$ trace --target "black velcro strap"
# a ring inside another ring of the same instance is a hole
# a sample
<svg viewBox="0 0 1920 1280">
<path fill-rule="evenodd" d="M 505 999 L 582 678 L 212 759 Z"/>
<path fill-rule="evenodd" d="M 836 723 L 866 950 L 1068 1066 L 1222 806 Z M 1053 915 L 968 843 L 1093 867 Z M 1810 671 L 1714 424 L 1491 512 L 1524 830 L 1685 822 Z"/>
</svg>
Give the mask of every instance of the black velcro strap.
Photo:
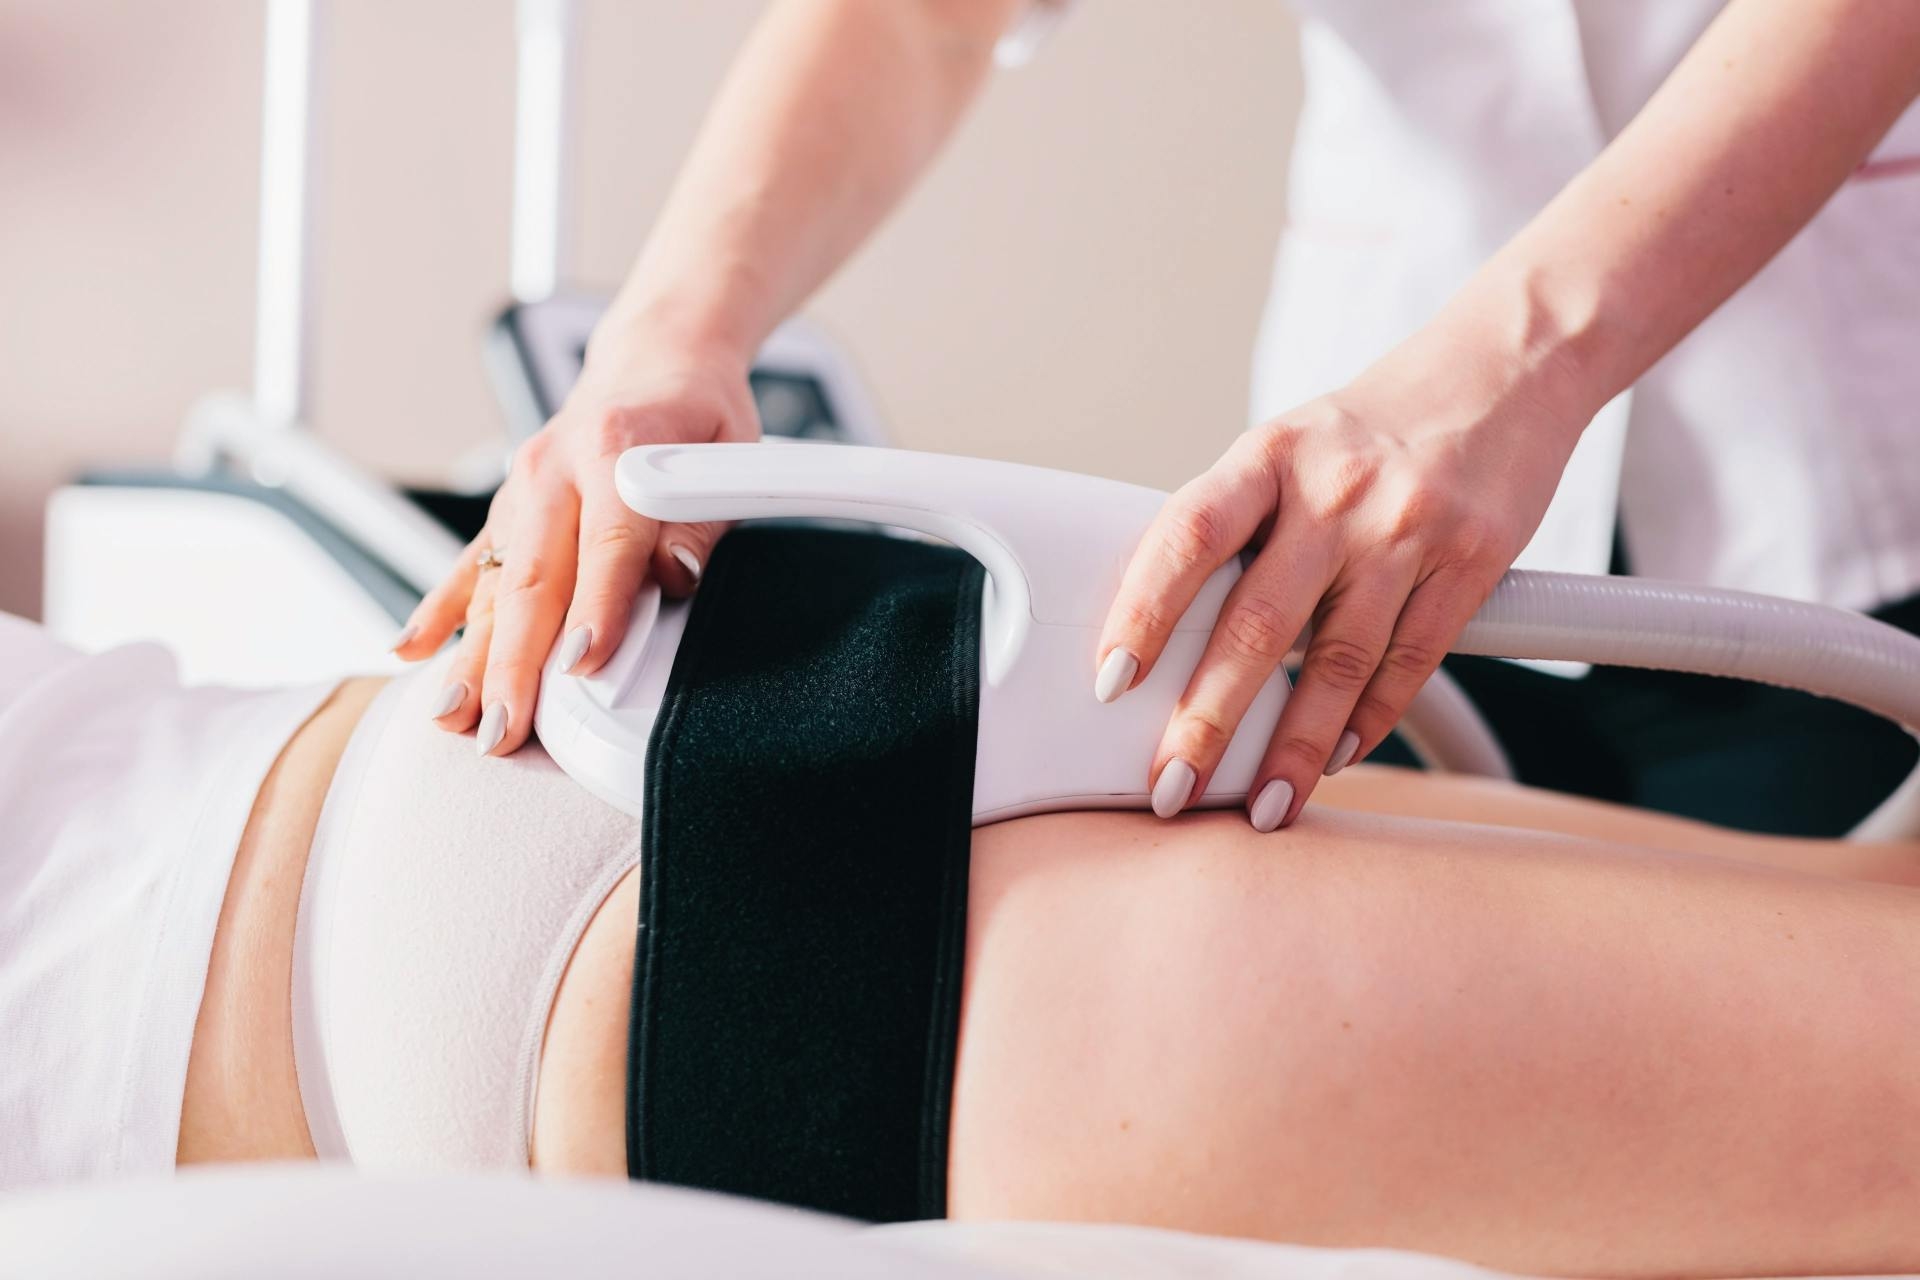
<svg viewBox="0 0 1920 1280">
<path fill-rule="evenodd" d="M 703 576 L 650 745 L 644 815 L 644 853 L 627 1071 L 627 1143 L 629 1176 L 756 1197 L 877 1222 L 944 1216 L 949 1108 L 962 974 L 978 692 L 979 565 L 959 552 L 898 539 L 817 529 L 741 528 L 720 542 Z"/>
</svg>

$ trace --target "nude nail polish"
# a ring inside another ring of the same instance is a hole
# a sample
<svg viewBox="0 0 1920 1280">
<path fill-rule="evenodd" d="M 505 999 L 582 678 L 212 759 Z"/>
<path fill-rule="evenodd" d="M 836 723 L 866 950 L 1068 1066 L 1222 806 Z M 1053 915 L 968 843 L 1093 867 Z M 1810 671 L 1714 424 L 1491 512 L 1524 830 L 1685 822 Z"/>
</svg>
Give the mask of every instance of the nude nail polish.
<svg viewBox="0 0 1920 1280">
<path fill-rule="evenodd" d="M 420 627 L 416 624 L 407 624 L 394 638 L 389 646 L 389 652 L 395 652 L 409 644 L 419 633 Z"/>
<path fill-rule="evenodd" d="M 1139 660 L 1132 652 L 1123 647 L 1116 647 L 1110 652 L 1097 673 L 1094 689 L 1095 698 L 1102 703 L 1111 703 L 1129 688 L 1139 668 Z"/>
<path fill-rule="evenodd" d="M 1188 802 L 1197 778 L 1196 771 L 1185 761 L 1176 757 L 1165 765 L 1153 787 L 1151 795 L 1151 809 L 1159 818 L 1169 818 L 1180 812 Z"/>
<path fill-rule="evenodd" d="M 1336 747 L 1324 770 L 1324 776 L 1331 776 L 1337 773 L 1351 763 L 1359 747 L 1359 737 L 1352 729 L 1343 732 L 1337 742 Z"/>
<path fill-rule="evenodd" d="M 1267 833 L 1276 830 L 1284 819 L 1294 797 L 1294 789 L 1291 783 L 1281 779 L 1272 779 L 1261 789 L 1250 811 L 1251 824 L 1258 832 Z"/>
<path fill-rule="evenodd" d="M 508 709 L 502 701 L 496 701 L 485 709 L 476 733 L 476 751 L 482 757 L 488 756 L 502 741 L 506 733 L 508 721 Z"/>
<path fill-rule="evenodd" d="M 689 548 L 683 545 L 676 545 L 669 550 L 672 558 L 682 565 L 695 585 L 699 583 L 702 573 L 702 565 L 696 554 Z"/>
<path fill-rule="evenodd" d="M 591 626 L 581 625 L 573 629 L 566 635 L 557 658 L 557 666 L 559 671 L 564 674 L 572 672 L 586 655 L 592 644 L 593 632 Z"/>
<path fill-rule="evenodd" d="M 447 716 L 461 707 L 467 697 L 467 686 L 460 682 L 454 682 L 444 687 L 430 710 L 430 718 L 437 719 Z"/>
</svg>

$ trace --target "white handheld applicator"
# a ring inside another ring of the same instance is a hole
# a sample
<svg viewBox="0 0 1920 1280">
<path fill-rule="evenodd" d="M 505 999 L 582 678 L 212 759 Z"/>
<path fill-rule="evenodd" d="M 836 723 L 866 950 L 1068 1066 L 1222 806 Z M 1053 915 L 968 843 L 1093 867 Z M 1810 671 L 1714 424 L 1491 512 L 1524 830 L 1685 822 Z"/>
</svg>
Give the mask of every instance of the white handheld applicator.
<svg viewBox="0 0 1920 1280">
<path fill-rule="evenodd" d="M 1122 698 L 1104 704 L 1093 693 L 1097 642 L 1127 561 L 1167 495 L 1157 490 L 1072 473 L 986 460 L 860 446 L 765 443 L 649 446 L 627 450 L 615 465 L 617 491 L 636 512 L 667 522 L 829 517 L 916 531 L 965 549 L 986 567 L 974 824 L 1051 809 L 1148 808 L 1151 757 L 1241 568 L 1237 557 L 1212 574 L 1180 621 L 1152 672 Z M 1914 729 L 1920 722 L 1920 638 L 1846 611 L 1735 592 L 1639 580 L 1516 571 L 1509 573 L 1454 646 L 1457 652 L 1660 668 L 1753 679 L 1849 701 Z M 535 717 L 542 743 L 561 767 L 596 794 L 628 812 L 640 813 L 646 745 L 685 623 L 685 604 L 664 602 L 650 585 L 642 591 L 623 646 L 599 672 L 581 679 L 547 671 Z M 1276 671 L 1253 704 L 1195 807 L 1242 803 L 1289 691 L 1285 673 Z M 1920 831 L 1920 772 L 1863 822 L 1854 835 L 1886 838 Z"/>
</svg>

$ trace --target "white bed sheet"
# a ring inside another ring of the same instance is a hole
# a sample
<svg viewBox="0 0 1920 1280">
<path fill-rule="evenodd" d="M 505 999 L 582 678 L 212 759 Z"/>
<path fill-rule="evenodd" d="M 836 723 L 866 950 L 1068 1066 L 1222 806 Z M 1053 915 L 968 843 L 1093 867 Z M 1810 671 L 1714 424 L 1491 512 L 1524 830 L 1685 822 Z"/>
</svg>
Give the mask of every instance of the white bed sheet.
<svg viewBox="0 0 1920 1280">
<path fill-rule="evenodd" d="M 1044 1280 L 1060 1277 L 1099 1277 L 1103 1280 L 1481 1280 L 1506 1274 L 1439 1257 L 1394 1250 L 1315 1248 L 1128 1226 L 1039 1223 L 977 1223 L 921 1222 L 869 1228 L 868 1233 L 945 1260 L 961 1261 Z"/>
<path fill-rule="evenodd" d="M 1218 1237 L 1138 1227 L 1047 1223 L 978 1223 L 924 1222 L 867 1228 L 867 1233 L 943 1261 L 959 1262 L 1035 1280 L 1096 1277 L 1100 1280 L 1480 1280 L 1511 1275 L 1436 1256 L 1386 1249 L 1328 1249 Z M 1863 1277 L 1808 1277 L 1808 1280 L 1859 1280 Z"/>
<path fill-rule="evenodd" d="M 364 1175 L 344 1165 L 302 1163 L 198 1169 L 177 1176 L 80 1184 L 0 1196 L 0 1277 L 62 1280 L 483 1280 L 544 1276 L 589 1280 L 1091 1280 L 1474 1280 L 1499 1274 L 1446 1259 L 1396 1251 L 1318 1249 L 1121 1226 L 1030 1223 L 918 1223 L 875 1227 L 774 1206 L 674 1188 L 599 1180 L 566 1180 L 497 1173 L 401 1177 Z"/>
</svg>

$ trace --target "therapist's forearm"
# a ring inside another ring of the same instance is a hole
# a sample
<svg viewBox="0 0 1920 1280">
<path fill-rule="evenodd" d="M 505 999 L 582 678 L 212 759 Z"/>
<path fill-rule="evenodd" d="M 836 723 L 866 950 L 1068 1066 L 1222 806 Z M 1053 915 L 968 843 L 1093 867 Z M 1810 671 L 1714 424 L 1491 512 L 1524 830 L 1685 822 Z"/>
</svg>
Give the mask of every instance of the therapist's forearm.
<svg viewBox="0 0 1920 1280">
<path fill-rule="evenodd" d="M 1480 272 L 1443 315 L 1438 328 L 1484 332 L 1556 406 L 1584 417 L 1631 383 L 1763 267 L 1812 217 L 1857 167 L 1920 90 L 1920 4 L 1902 0 L 1735 0 L 1702 36 L 1628 128 Z"/>
<path fill-rule="evenodd" d="M 596 348 L 620 348 L 633 334 L 669 332 L 674 340 L 748 358 L 767 334 L 839 265 L 896 204 L 951 131 L 990 69 L 993 47 L 1020 0 L 781 0 L 764 18 L 736 60 L 637 263 L 595 339 Z"/>
</svg>

